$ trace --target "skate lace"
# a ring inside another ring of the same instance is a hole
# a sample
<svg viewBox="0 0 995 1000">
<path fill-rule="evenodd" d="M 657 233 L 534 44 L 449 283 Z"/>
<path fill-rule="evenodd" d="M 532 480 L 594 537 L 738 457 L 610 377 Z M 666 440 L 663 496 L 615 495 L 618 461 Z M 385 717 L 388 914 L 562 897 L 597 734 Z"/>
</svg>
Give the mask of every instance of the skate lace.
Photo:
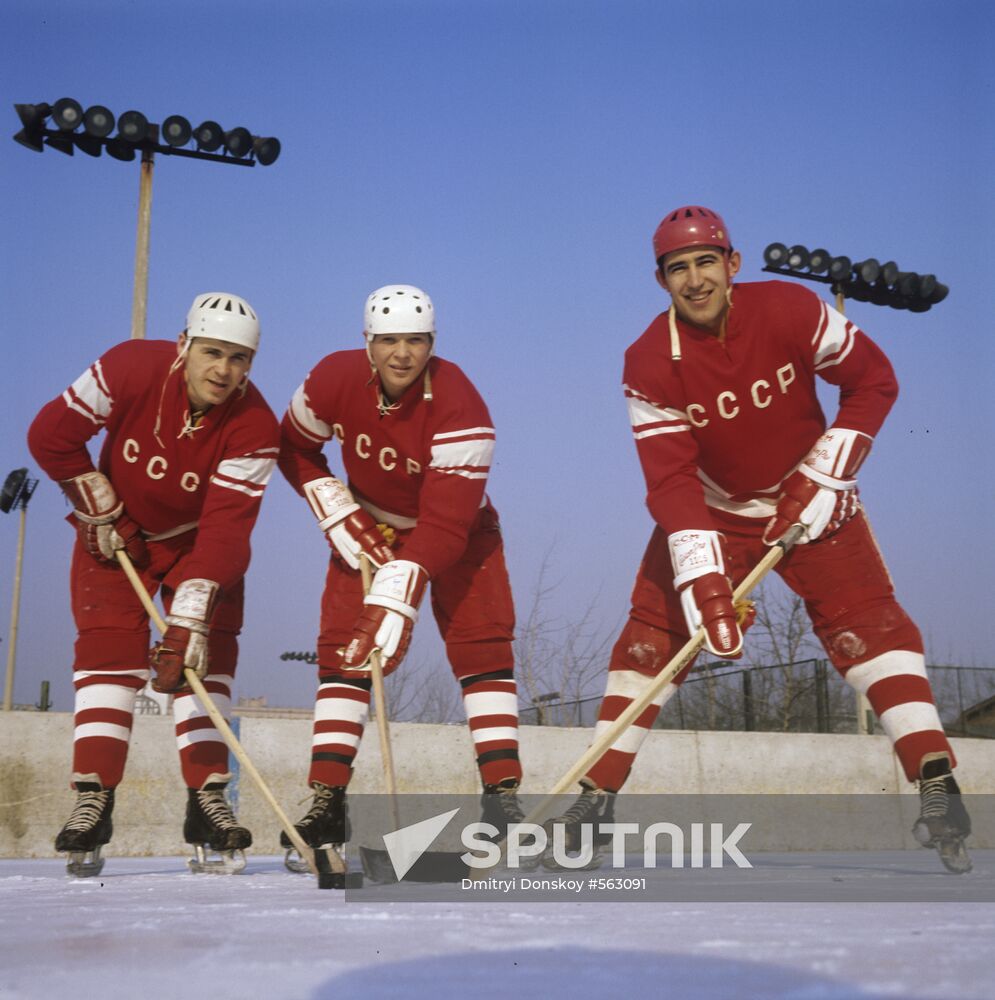
<svg viewBox="0 0 995 1000">
<path fill-rule="evenodd" d="M 512 791 L 503 791 L 496 794 L 496 802 L 503 816 L 513 823 L 519 823 L 523 821 L 525 817 L 524 811 L 520 803 L 516 792 Z"/>
<path fill-rule="evenodd" d="M 333 787 L 317 785 L 313 789 L 313 798 L 311 807 L 298 825 L 314 822 L 325 817 L 329 810 L 333 796 Z"/>
<path fill-rule="evenodd" d="M 77 801 L 64 829 L 68 830 L 89 831 L 99 822 L 110 796 L 110 790 L 99 790 L 97 791 L 77 791 Z"/>
<path fill-rule="evenodd" d="M 946 787 L 946 775 L 933 778 L 920 780 L 921 816 L 930 817 L 947 816 L 949 797 Z"/>
<path fill-rule="evenodd" d="M 198 803 L 205 816 L 212 825 L 221 830 L 226 830 L 239 826 L 222 790 L 198 790 L 197 795 Z"/>
<path fill-rule="evenodd" d="M 592 814 L 596 814 L 604 795 L 590 791 L 585 791 L 559 819 L 568 823 L 579 822 L 590 817 Z"/>
</svg>

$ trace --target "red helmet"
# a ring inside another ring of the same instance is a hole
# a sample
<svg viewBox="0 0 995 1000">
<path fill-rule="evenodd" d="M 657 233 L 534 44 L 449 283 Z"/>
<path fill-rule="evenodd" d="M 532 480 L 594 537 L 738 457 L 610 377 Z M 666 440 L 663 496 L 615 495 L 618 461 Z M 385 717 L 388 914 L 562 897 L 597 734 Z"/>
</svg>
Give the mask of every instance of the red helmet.
<svg viewBox="0 0 995 1000">
<path fill-rule="evenodd" d="M 694 246 L 718 246 L 728 253 L 733 251 L 727 228 L 722 219 L 716 212 L 701 206 L 684 206 L 667 215 L 658 226 L 653 237 L 654 256 L 658 262 L 668 253 Z"/>
</svg>

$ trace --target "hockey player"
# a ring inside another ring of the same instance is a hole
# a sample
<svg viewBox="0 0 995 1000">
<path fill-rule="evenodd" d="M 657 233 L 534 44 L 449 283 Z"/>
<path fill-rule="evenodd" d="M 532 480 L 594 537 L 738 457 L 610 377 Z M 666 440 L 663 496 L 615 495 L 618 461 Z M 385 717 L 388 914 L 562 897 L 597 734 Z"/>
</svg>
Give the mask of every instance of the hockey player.
<svg viewBox="0 0 995 1000">
<path fill-rule="evenodd" d="M 299 387 L 282 422 L 281 471 L 307 501 L 332 549 L 321 606 L 317 689 L 309 783 L 314 793 L 312 808 L 296 826 L 309 846 L 346 843 L 349 835 L 345 794 L 370 708 L 370 655 L 379 648 L 385 675 L 396 669 L 405 655 L 423 597 L 431 581 L 431 604 L 455 678 L 459 681 L 483 786 L 484 820 L 500 827 L 523 818 L 517 795 L 521 774 L 517 735 L 518 713 L 512 649 L 514 613 L 497 514 L 485 493 L 495 436 L 488 410 L 472 383 L 457 366 L 434 355 L 436 327 L 433 305 L 427 293 L 409 285 L 389 285 L 372 292 L 365 304 L 364 349 L 339 351 L 323 357 Z M 336 437 L 349 485 L 331 475 L 322 447 Z M 369 595 L 364 598 L 359 565 L 363 553 L 376 569 Z"/>
<path fill-rule="evenodd" d="M 248 377 L 261 335 L 258 319 L 246 300 L 227 293 L 205 293 L 194 299 L 178 342 L 133 340 L 114 346 L 38 414 L 29 431 L 29 447 L 42 469 L 61 486 L 74 510 L 69 519 L 78 532 L 71 568 L 71 600 L 77 630 L 74 670 L 76 694 L 72 784 L 77 794 L 77 805 L 56 840 L 56 850 L 70 854 L 70 870 L 82 875 L 98 874 L 103 864 L 99 849 L 111 839 L 114 793 L 124 774 L 136 695 L 155 671 L 154 689 L 172 694 L 181 771 L 189 792 L 183 838 L 194 845 L 203 869 L 205 845 L 228 856 L 214 864 L 231 871 L 239 865 L 231 854 L 251 845 L 251 832 L 237 824 L 226 798 L 228 749 L 207 714 L 183 680 L 184 668 L 194 669 L 223 713 L 229 709 L 243 605 L 243 580 L 250 558 L 249 540 L 265 487 L 275 467 L 280 442 L 276 418 Z M 150 655 L 148 617 L 114 555 L 118 549 L 128 553 L 150 594 L 161 588 L 167 612 L 167 631 Z M 100 431 L 107 432 L 96 469 L 86 442 Z"/>
<path fill-rule="evenodd" d="M 952 771 L 955 759 L 933 702 L 919 631 L 898 603 L 857 492 L 856 475 L 897 394 L 896 378 L 885 355 L 860 329 L 810 291 L 784 281 L 732 284 L 742 262 L 722 219 L 708 208 L 688 205 L 665 216 L 653 238 L 657 282 L 670 294 L 671 304 L 625 353 L 624 390 L 655 527 L 636 579 L 629 618 L 613 650 L 595 734 L 603 731 L 639 696 L 694 632 L 704 627 L 706 649 L 723 659 L 740 656 L 746 624 L 738 622 L 731 589 L 794 524 L 805 532 L 776 568 L 788 585 L 803 598 L 815 632 L 840 675 L 871 702 L 910 782 L 919 781 L 922 815 L 913 832 L 922 843 L 938 847 L 947 867 L 958 872 L 971 868 L 962 841 L 971 828 Z M 659 711 L 690 670 L 690 665 L 606 752 L 581 781 L 583 793 L 563 818 L 569 834 L 608 811 Z M 839 388 L 839 411 L 828 429 L 816 393 L 816 376 Z"/>
</svg>

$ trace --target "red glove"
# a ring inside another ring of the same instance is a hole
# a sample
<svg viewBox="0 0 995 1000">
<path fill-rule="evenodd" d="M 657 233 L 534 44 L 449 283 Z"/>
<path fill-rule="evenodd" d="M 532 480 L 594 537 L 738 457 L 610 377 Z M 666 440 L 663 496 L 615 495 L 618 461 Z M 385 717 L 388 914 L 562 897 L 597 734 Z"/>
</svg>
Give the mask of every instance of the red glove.
<svg viewBox="0 0 995 1000">
<path fill-rule="evenodd" d="M 872 438 L 862 432 L 832 427 L 819 440 L 799 467 L 784 481 L 775 514 L 766 527 L 763 538 L 767 545 L 775 544 L 796 524 L 804 529 L 796 543 L 803 544 L 830 536 L 857 513 L 860 507 L 855 475 L 871 449 Z"/>
<path fill-rule="evenodd" d="M 705 630 L 705 647 L 715 655 L 731 659 L 738 658 L 742 652 L 744 631 L 752 622 L 756 614 L 745 613 L 742 629 L 733 603 L 732 586 L 726 573 L 722 536 L 713 530 L 687 530 L 669 535 L 668 542 L 674 573 L 674 585 L 679 594 L 689 634 L 693 636 L 701 627 Z"/>
<path fill-rule="evenodd" d="M 177 587 L 166 622 L 167 628 L 161 641 L 154 646 L 150 653 L 149 662 L 156 674 L 151 687 L 161 693 L 188 693 L 190 689 L 185 683 L 184 669 L 192 669 L 201 680 L 207 675 L 209 666 L 208 648 L 209 624 L 219 592 L 219 585 L 213 581 L 204 579 L 188 579 Z"/>
<path fill-rule="evenodd" d="M 375 567 L 380 567 L 393 559 L 393 553 L 371 515 L 357 504 L 347 486 L 333 476 L 305 483 L 302 490 L 335 552 L 354 570 L 358 570 L 360 553 L 365 553 Z"/>
<path fill-rule="evenodd" d="M 115 551 L 123 549 L 136 565 L 144 565 L 148 560 L 147 548 L 138 524 L 125 514 L 123 503 L 119 500 L 112 484 L 102 472 L 94 471 L 60 482 L 60 486 L 73 506 L 78 535 L 87 552 L 100 561 L 116 564 Z"/>
<path fill-rule="evenodd" d="M 413 561 L 396 560 L 381 567 L 374 577 L 369 593 L 364 599 L 364 609 L 353 627 L 353 637 L 342 654 L 344 669 L 364 669 L 374 651 L 380 649 L 382 656 L 382 667 L 385 677 L 401 663 L 409 646 L 412 632 L 429 578 L 425 570 Z"/>
</svg>

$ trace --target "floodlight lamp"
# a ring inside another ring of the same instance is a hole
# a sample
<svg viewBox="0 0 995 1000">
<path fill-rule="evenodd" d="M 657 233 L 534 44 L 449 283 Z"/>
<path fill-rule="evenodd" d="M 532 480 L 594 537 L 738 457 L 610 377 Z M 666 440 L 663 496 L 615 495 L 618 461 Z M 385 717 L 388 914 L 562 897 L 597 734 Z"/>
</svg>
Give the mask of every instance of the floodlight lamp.
<svg viewBox="0 0 995 1000">
<path fill-rule="evenodd" d="M 780 268 L 784 266 L 788 255 L 788 248 L 782 243 L 772 243 L 765 249 L 763 254 L 765 262 L 768 266 Z"/>
<path fill-rule="evenodd" d="M 795 245 L 789 250 L 786 262 L 788 267 L 792 270 L 801 271 L 807 268 L 809 261 L 809 254 L 807 248 L 801 245 Z"/>
<path fill-rule="evenodd" d="M 62 98 L 54 104 L 52 111 L 52 118 L 57 128 L 65 132 L 72 132 L 83 122 L 83 109 L 80 103 L 71 98 Z"/>
<path fill-rule="evenodd" d="M 943 301 L 949 293 L 949 287 L 937 280 L 935 287 L 932 292 L 929 299 L 930 304 L 937 304 Z"/>
<path fill-rule="evenodd" d="M 105 138 L 113 131 L 115 123 L 114 114 L 106 106 L 94 105 L 87 109 L 83 117 L 85 134 L 100 139 Z"/>
<path fill-rule="evenodd" d="M 900 272 L 897 263 L 893 261 L 887 261 L 881 268 L 881 278 L 887 285 L 892 286 L 896 283 L 898 276 Z"/>
<path fill-rule="evenodd" d="M 136 157 L 136 152 L 134 146 L 118 138 L 106 140 L 106 150 L 109 156 L 124 162 L 133 161 Z"/>
<path fill-rule="evenodd" d="M 249 152 L 252 147 L 252 137 L 248 130 L 242 127 L 238 127 L 224 134 L 224 139 L 225 147 L 230 156 L 241 159 L 245 157 Z"/>
<path fill-rule="evenodd" d="M 74 146 L 73 137 L 67 134 L 46 135 L 44 142 L 47 145 L 66 155 L 74 155 Z"/>
<path fill-rule="evenodd" d="M 898 275 L 895 285 L 895 289 L 899 295 L 905 298 L 910 298 L 916 295 L 919 285 L 919 275 L 913 272 L 903 272 Z"/>
<path fill-rule="evenodd" d="M 810 251 L 808 269 L 814 274 L 820 274 L 824 273 L 828 270 L 831 258 L 830 254 L 825 249 L 820 248 Z"/>
<path fill-rule="evenodd" d="M 43 128 L 45 119 L 51 114 L 52 108 L 47 102 L 37 104 L 14 104 L 15 109 L 23 125 L 26 130 L 37 130 Z"/>
<path fill-rule="evenodd" d="M 221 146 L 224 136 L 220 125 L 216 122 L 208 120 L 200 124 L 194 131 L 193 136 L 199 150 L 206 152 L 214 152 Z"/>
<path fill-rule="evenodd" d="M 84 132 L 73 136 L 73 143 L 83 152 L 94 157 L 99 157 L 103 149 L 103 144 L 100 139 L 87 134 Z"/>
<path fill-rule="evenodd" d="M 40 135 L 30 131 L 25 128 L 14 134 L 13 139 L 20 144 L 36 152 L 44 152 L 44 147 Z"/>
<path fill-rule="evenodd" d="M 161 129 L 161 133 L 164 140 L 168 145 L 175 147 L 186 145 L 190 141 L 192 134 L 192 128 L 190 122 L 182 116 L 172 115 L 163 122 Z"/>
<path fill-rule="evenodd" d="M 881 273 L 881 265 L 875 258 L 870 258 L 853 266 L 860 279 L 868 284 L 872 284 L 877 280 Z"/>
<path fill-rule="evenodd" d="M 118 119 L 117 125 L 118 131 L 118 137 L 126 142 L 134 144 L 139 144 L 147 138 L 149 131 L 149 123 L 145 116 L 139 111 L 132 110 L 124 112 Z"/>
<path fill-rule="evenodd" d="M 28 471 L 26 467 L 12 471 L 7 477 L 0 492 L 0 512 L 8 513 L 14 507 L 25 485 Z"/>
<path fill-rule="evenodd" d="M 273 137 L 253 137 L 252 142 L 253 152 L 257 161 L 264 166 L 271 165 L 279 157 L 281 150 L 281 145 L 278 139 Z"/>
<path fill-rule="evenodd" d="M 852 271 L 852 264 L 850 258 L 844 256 L 840 256 L 832 259 L 829 265 L 828 272 L 830 278 L 835 282 L 845 281 L 849 279 Z"/>
</svg>

